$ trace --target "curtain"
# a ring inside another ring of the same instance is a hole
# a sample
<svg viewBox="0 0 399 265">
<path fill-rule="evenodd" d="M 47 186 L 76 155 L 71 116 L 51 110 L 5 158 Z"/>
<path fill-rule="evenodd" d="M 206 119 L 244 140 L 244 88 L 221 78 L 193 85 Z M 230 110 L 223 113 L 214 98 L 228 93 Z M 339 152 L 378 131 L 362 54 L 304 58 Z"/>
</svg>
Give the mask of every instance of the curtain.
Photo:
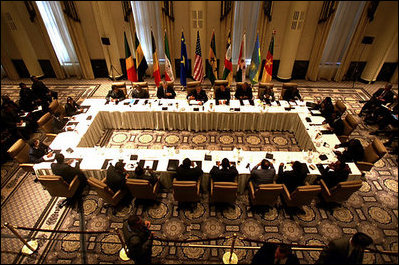
<svg viewBox="0 0 399 265">
<path fill-rule="evenodd" d="M 232 60 L 233 64 L 237 64 L 239 53 L 240 45 L 243 33 L 246 32 L 246 40 L 247 40 L 245 57 L 247 61 L 247 64 L 249 64 L 256 39 L 256 30 L 258 21 L 259 11 L 261 7 L 261 1 L 236 1 L 234 11 L 234 25 L 232 37 Z M 248 14 L 255 14 L 252 16 Z"/>
<path fill-rule="evenodd" d="M 158 58 L 164 58 L 163 36 L 161 17 L 160 6 L 159 1 L 131 1 L 132 10 L 136 28 L 137 35 L 138 37 L 146 59 L 148 64 L 152 64 L 152 52 L 151 31 L 151 27 L 156 41 L 156 46 Z M 160 61 L 164 61 L 164 59 L 160 59 Z"/>
<path fill-rule="evenodd" d="M 331 80 L 336 73 L 344 54 L 348 47 L 357 24 L 364 7 L 365 1 L 360 2 L 354 1 L 340 1 L 329 33 L 320 63 L 319 78 L 322 79 Z"/>
<path fill-rule="evenodd" d="M 82 73 L 80 66 L 66 23 L 61 7 L 60 2 L 56 1 L 36 1 L 36 3 L 51 41 L 53 47 L 57 56 L 57 57 L 67 76 L 68 77 L 75 76 L 81 79 Z"/>
</svg>

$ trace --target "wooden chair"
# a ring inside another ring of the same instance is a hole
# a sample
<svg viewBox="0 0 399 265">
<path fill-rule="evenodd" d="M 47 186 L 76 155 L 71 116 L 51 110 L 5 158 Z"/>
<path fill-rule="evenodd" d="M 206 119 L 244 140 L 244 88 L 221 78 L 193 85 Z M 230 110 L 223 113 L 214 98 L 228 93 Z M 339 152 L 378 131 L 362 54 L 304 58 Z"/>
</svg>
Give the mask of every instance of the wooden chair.
<svg viewBox="0 0 399 265">
<path fill-rule="evenodd" d="M 50 194 L 51 196 L 60 197 L 64 197 L 68 198 L 66 199 L 61 203 L 60 208 L 64 206 L 66 203 L 70 202 L 70 198 L 72 198 L 75 194 L 80 184 L 80 182 L 78 176 L 75 176 L 71 183 L 69 185 L 61 176 L 51 175 L 41 175 L 43 176 L 38 176 L 38 180 L 45 188 Z"/>
<path fill-rule="evenodd" d="M 140 179 L 135 179 L 127 178 L 126 180 L 126 184 L 133 197 L 137 199 L 156 200 L 157 195 L 159 188 L 159 181 L 155 183 L 154 187 L 148 180 Z"/>
<path fill-rule="evenodd" d="M 123 91 L 125 95 L 126 98 L 128 98 L 128 94 L 126 84 L 125 82 L 113 82 L 112 85 L 113 86 L 117 87 Z"/>
<path fill-rule="evenodd" d="M 345 113 L 343 112 L 345 112 L 347 108 L 345 104 L 340 100 L 337 100 L 335 104 L 334 105 L 334 110 L 335 112 L 339 111 L 341 114 L 341 115 Z"/>
<path fill-rule="evenodd" d="M 338 183 L 337 186 L 333 187 L 334 188 L 329 189 L 323 179 L 320 180 L 321 190 L 321 194 L 323 198 L 326 202 L 332 202 L 341 203 L 348 200 L 351 195 L 362 187 L 362 180 L 345 181 L 343 182 Z"/>
<path fill-rule="evenodd" d="M 61 104 L 59 104 L 58 100 L 55 99 L 50 103 L 49 108 L 51 113 L 55 114 L 59 114 L 59 116 L 61 119 L 66 118 L 65 116 L 66 114 L 64 106 Z"/>
<path fill-rule="evenodd" d="M 279 195 L 282 193 L 283 189 L 283 184 L 263 184 L 259 185 L 258 189 L 255 189 L 253 184 L 252 181 L 249 181 L 249 198 L 252 205 L 255 206 L 261 205 L 274 206 L 278 201 Z"/>
<path fill-rule="evenodd" d="M 173 192 L 174 200 L 178 201 L 179 202 L 196 202 L 200 201 L 200 181 L 177 181 L 175 178 L 173 181 Z"/>
<path fill-rule="evenodd" d="M 93 188 L 94 188 L 98 195 L 102 198 L 104 202 L 109 204 L 115 207 L 116 206 L 118 205 L 122 198 L 126 195 L 126 191 L 124 190 L 120 190 L 115 193 L 114 191 L 109 188 L 105 182 L 107 178 L 105 178 L 101 181 L 91 176 L 88 180 L 89 185 Z M 110 206 L 108 205 L 109 206 L 104 206 L 106 207 Z"/>
<path fill-rule="evenodd" d="M 281 96 L 280 94 L 280 99 L 284 99 L 283 98 L 286 90 L 296 88 L 298 87 L 298 84 L 296 83 L 283 83 L 282 87 Z"/>
<path fill-rule="evenodd" d="M 20 167 L 25 171 L 29 172 L 33 171 L 33 168 L 34 164 L 30 163 L 29 154 L 30 147 L 28 143 L 26 143 L 23 139 L 19 139 L 9 148 L 7 152 L 10 156 L 11 157 L 18 162 Z"/>
<path fill-rule="evenodd" d="M 370 171 L 376 162 L 384 156 L 387 152 L 387 150 L 381 141 L 377 138 L 375 138 L 372 143 L 369 144 L 364 150 L 364 157 L 361 161 L 357 161 L 356 164 L 359 169 L 363 172 L 364 171 Z"/>
<path fill-rule="evenodd" d="M 351 133 L 355 130 L 359 123 L 356 119 L 352 114 L 348 114 L 343 121 L 344 125 L 344 130 L 343 135 L 339 136 L 337 136 L 339 139 L 341 143 L 347 141 Z"/>
<path fill-rule="evenodd" d="M 211 183 L 210 202 L 213 203 L 227 203 L 234 204 L 236 200 L 237 196 L 238 184 L 235 182 L 214 182 L 211 178 Z"/>
<path fill-rule="evenodd" d="M 298 187 L 290 194 L 288 190 L 284 184 L 283 185 L 283 198 L 285 202 L 288 207 L 298 207 L 311 204 L 312 200 L 321 192 L 321 186 L 319 185 L 312 185 L 300 186 Z"/>
</svg>

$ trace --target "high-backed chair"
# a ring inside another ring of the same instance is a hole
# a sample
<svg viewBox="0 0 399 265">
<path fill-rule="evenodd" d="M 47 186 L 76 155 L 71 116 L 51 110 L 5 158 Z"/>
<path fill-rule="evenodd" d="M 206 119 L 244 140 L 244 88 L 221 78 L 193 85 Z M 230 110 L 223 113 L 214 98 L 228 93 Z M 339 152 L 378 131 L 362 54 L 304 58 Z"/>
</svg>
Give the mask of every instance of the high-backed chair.
<svg viewBox="0 0 399 265">
<path fill-rule="evenodd" d="M 309 205 L 316 196 L 321 192 L 321 188 L 320 185 L 312 185 L 300 186 L 298 187 L 290 194 L 288 190 L 284 184 L 283 185 L 283 198 L 285 202 L 288 207 L 299 207 L 303 205 Z"/>
<path fill-rule="evenodd" d="M 133 87 L 137 86 L 141 86 L 140 87 L 148 89 L 148 83 L 146 82 L 133 82 Z"/>
<path fill-rule="evenodd" d="M 88 180 L 89 185 L 93 188 L 94 188 L 97 193 L 104 201 L 104 202 L 109 204 L 113 206 L 117 206 L 121 199 L 126 195 L 126 191 L 124 190 L 120 190 L 116 193 L 111 190 L 107 185 L 105 182 L 107 178 L 105 178 L 101 181 L 91 176 Z"/>
<path fill-rule="evenodd" d="M 357 180 L 340 182 L 334 187 L 330 189 L 327 186 L 323 179 L 320 180 L 321 190 L 321 194 L 325 201 L 328 202 L 332 202 L 341 203 L 348 200 L 351 195 L 362 187 L 362 180 Z"/>
<path fill-rule="evenodd" d="M 343 135 L 339 136 L 338 137 L 341 142 L 346 142 L 348 139 L 351 133 L 355 130 L 359 123 L 356 119 L 352 114 L 348 114 L 343 121 L 344 125 L 344 130 Z"/>
<path fill-rule="evenodd" d="M 234 204 L 236 200 L 237 196 L 238 184 L 235 182 L 214 182 L 211 178 L 211 182 L 210 201 L 212 203 L 227 203 Z"/>
<path fill-rule="evenodd" d="M 39 130 L 44 133 L 52 133 L 53 131 L 53 117 L 50 112 L 48 112 L 42 116 L 37 122 L 39 127 Z"/>
<path fill-rule="evenodd" d="M 148 180 L 140 179 L 135 179 L 127 178 L 126 181 L 126 185 L 134 198 L 139 199 L 143 199 L 154 200 L 156 199 L 159 188 L 159 181 L 155 183 L 154 187 Z"/>
<path fill-rule="evenodd" d="M 174 200 L 178 201 L 179 202 L 196 202 L 200 201 L 200 181 L 177 181 L 175 178 L 173 181 L 173 192 Z"/>
<path fill-rule="evenodd" d="M 50 194 L 51 196 L 60 197 L 67 197 L 67 199 L 62 202 L 60 206 L 61 207 L 63 206 L 69 201 L 68 198 L 72 198 L 75 194 L 80 184 L 80 182 L 78 176 L 75 176 L 71 183 L 69 185 L 61 176 L 51 175 L 41 175 L 43 176 L 38 176 L 38 178 L 39 182 L 43 185 Z"/>
<path fill-rule="evenodd" d="M 54 114 L 59 114 L 61 119 L 65 117 L 65 109 L 63 105 L 58 102 L 59 101 L 55 99 L 50 103 L 49 108 L 50 112 Z"/>
<path fill-rule="evenodd" d="M 250 201 L 253 206 L 261 205 L 274 206 L 277 202 L 280 194 L 282 193 L 283 189 L 283 184 L 260 184 L 257 190 L 254 186 L 251 180 L 249 183 L 249 197 Z"/>
<path fill-rule="evenodd" d="M 30 163 L 29 154 L 30 147 L 28 143 L 21 139 L 19 139 L 8 149 L 7 153 L 14 159 L 19 163 L 19 165 L 23 170 L 28 171 L 33 171 L 33 168 L 34 164 Z"/>
<path fill-rule="evenodd" d="M 125 95 L 126 99 L 128 96 L 128 94 L 126 84 L 125 82 L 113 82 L 112 85 L 113 86 L 117 87 L 123 91 Z"/>
<path fill-rule="evenodd" d="M 369 144 L 364 150 L 364 157 L 361 161 L 357 161 L 356 164 L 360 171 L 370 171 L 371 169 L 377 161 L 383 157 L 387 152 L 387 150 L 381 141 L 377 138 L 375 138 L 372 143 Z"/>
<path fill-rule="evenodd" d="M 259 82 L 258 97 L 259 100 L 263 94 L 267 87 L 268 88 L 273 89 L 274 85 L 273 83 L 263 83 Z"/>
<path fill-rule="evenodd" d="M 228 80 L 215 80 L 214 83 L 214 93 L 213 97 L 215 98 L 216 94 L 216 90 L 221 88 L 219 87 L 222 85 L 224 85 L 226 87 L 228 87 Z"/>
<path fill-rule="evenodd" d="M 282 87 L 281 96 L 280 94 L 280 99 L 283 99 L 285 92 L 288 89 L 297 88 L 298 86 L 298 84 L 296 83 L 283 83 Z"/>
<path fill-rule="evenodd" d="M 187 82 L 186 86 L 187 88 L 187 95 L 189 95 L 193 89 L 194 90 L 198 85 L 201 85 L 201 82 L 199 81 L 190 81 L 192 82 Z"/>
<path fill-rule="evenodd" d="M 339 101 L 338 99 L 334 105 L 334 111 L 338 111 L 342 114 L 341 115 L 345 113 L 343 112 L 345 112 L 347 108 L 345 104 L 340 100 Z"/>
</svg>

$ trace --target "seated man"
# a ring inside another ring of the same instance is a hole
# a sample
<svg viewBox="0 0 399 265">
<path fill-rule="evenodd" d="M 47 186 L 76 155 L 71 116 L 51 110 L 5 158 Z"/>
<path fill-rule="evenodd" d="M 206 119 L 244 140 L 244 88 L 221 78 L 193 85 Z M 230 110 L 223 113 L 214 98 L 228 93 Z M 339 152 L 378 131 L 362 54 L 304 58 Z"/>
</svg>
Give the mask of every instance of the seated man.
<svg viewBox="0 0 399 265">
<path fill-rule="evenodd" d="M 52 98 L 57 99 L 58 99 L 58 93 L 47 88 L 47 86 L 35 76 L 31 76 L 31 79 L 33 83 L 32 86 L 32 90 L 35 94 L 41 98 L 47 97 L 51 103 Z"/>
<path fill-rule="evenodd" d="M 293 170 L 289 171 L 283 171 L 284 166 L 284 162 L 280 164 L 278 173 L 278 177 L 276 181 L 279 184 L 285 184 L 289 192 L 290 193 L 291 193 L 299 186 L 301 186 L 305 184 L 305 179 L 307 175 L 306 168 L 305 170 L 306 165 L 298 161 L 295 161 L 292 165 Z"/>
<path fill-rule="evenodd" d="M 194 162 L 192 162 L 189 158 L 185 158 L 183 161 L 182 165 L 179 166 L 176 171 L 176 179 L 179 181 L 197 181 L 199 178 L 203 173 L 202 169 L 201 169 L 198 164 L 197 167 L 194 167 Z"/>
<path fill-rule="evenodd" d="M 121 101 L 125 99 L 125 95 L 123 91 L 116 86 L 114 85 L 112 85 L 111 89 L 108 93 L 105 100 L 113 102 L 117 102 Z"/>
<path fill-rule="evenodd" d="M 246 81 L 242 86 L 237 86 L 235 94 L 235 98 L 241 100 L 249 100 L 251 101 L 253 99 L 252 88 Z"/>
<path fill-rule="evenodd" d="M 107 172 L 106 180 L 105 182 L 110 189 L 116 193 L 117 192 L 122 189 L 126 189 L 126 174 L 127 174 L 124 168 L 125 164 L 125 163 L 119 161 L 113 166 L 112 164 L 108 167 Z"/>
<path fill-rule="evenodd" d="M 264 159 L 259 163 L 253 168 L 252 167 L 250 180 L 254 185 L 255 189 L 257 189 L 258 188 L 260 184 L 272 184 L 275 179 L 275 169 L 272 163 L 265 159 Z M 261 169 L 258 169 L 259 166 L 261 166 Z"/>
<path fill-rule="evenodd" d="M 154 186 L 159 179 L 153 171 L 154 170 L 150 169 L 148 171 L 143 169 L 141 166 L 137 166 L 133 175 L 129 175 L 128 179 L 129 178 L 138 179 L 142 179 L 147 180 Z"/>
<path fill-rule="evenodd" d="M 355 162 L 360 161 L 363 159 L 364 155 L 364 149 L 361 143 L 358 139 L 350 139 L 349 141 L 336 145 L 335 148 L 346 147 L 347 147 L 347 150 L 343 151 L 343 153 L 341 153 L 337 151 L 335 152 L 338 156 L 342 156 L 343 160 L 346 162 L 350 162 L 354 161 Z"/>
<path fill-rule="evenodd" d="M 224 105 L 225 104 L 229 105 L 230 99 L 231 98 L 230 93 L 230 88 L 226 88 L 224 85 L 220 85 L 220 87 L 215 90 L 215 95 L 216 105 L 219 105 L 219 101 L 222 101 Z"/>
<path fill-rule="evenodd" d="M 66 116 L 72 116 L 74 115 L 82 112 L 79 105 L 71 98 L 73 97 L 67 97 L 67 103 L 65 105 L 65 110 Z"/>
<path fill-rule="evenodd" d="M 283 96 L 283 100 L 290 101 L 301 100 L 301 96 L 297 87 L 291 87 L 287 89 L 286 89 L 284 94 Z"/>
<path fill-rule="evenodd" d="M 349 167 L 345 162 L 342 157 L 338 157 L 338 160 L 334 163 L 332 163 L 326 167 L 322 173 L 321 171 L 321 177 L 320 175 L 319 179 L 323 179 L 329 189 L 333 188 L 334 187 L 340 182 L 346 181 L 348 178 L 350 171 Z"/>
<path fill-rule="evenodd" d="M 41 142 L 40 141 L 39 139 L 35 139 L 30 142 L 29 159 L 31 163 L 40 163 L 44 161 L 44 160 L 43 156 L 47 154 L 48 153 L 49 147 Z M 51 156 L 52 155 L 52 151 L 48 154 Z"/>
<path fill-rule="evenodd" d="M 392 90 L 392 85 L 391 83 L 387 83 L 384 88 L 381 88 L 376 91 L 372 96 L 369 101 L 368 100 L 364 106 L 363 106 L 359 115 L 360 116 L 364 115 L 367 112 L 369 112 L 375 109 L 383 104 L 387 104 L 393 102 L 394 96 L 394 94 Z"/>
<path fill-rule="evenodd" d="M 201 101 L 200 105 L 208 101 L 208 98 L 205 91 L 203 90 L 201 86 L 198 86 L 188 94 L 187 97 L 188 100 L 192 100 Z"/>
<path fill-rule="evenodd" d="M 168 86 L 167 87 L 167 83 L 164 81 L 162 81 L 160 87 L 158 87 L 157 92 L 157 97 L 160 99 L 165 98 L 170 99 L 174 99 L 176 96 L 176 94 L 174 90 L 172 85 Z"/>
<path fill-rule="evenodd" d="M 134 88 L 133 92 L 132 93 L 132 98 L 149 98 L 149 93 L 148 89 L 143 89 L 140 85 L 136 85 Z"/>
<path fill-rule="evenodd" d="M 222 167 L 221 169 L 220 166 L 220 162 L 218 161 L 216 162 L 217 166 L 213 166 L 213 167 L 210 172 L 210 175 L 214 182 L 236 182 L 236 177 L 238 176 L 238 172 L 235 166 L 230 164 L 229 160 L 226 158 L 224 158 L 221 163 Z"/>
<path fill-rule="evenodd" d="M 396 94 L 394 97 L 394 101 L 385 105 L 382 105 L 378 107 L 372 112 L 366 116 L 365 121 L 368 124 L 378 124 L 378 130 L 375 132 L 370 134 L 377 135 L 378 135 L 379 131 L 382 131 L 386 129 L 388 125 L 396 126 L 395 125 L 396 122 L 397 124 L 397 118 L 395 118 L 395 115 L 398 115 L 398 97 Z"/>
<path fill-rule="evenodd" d="M 331 97 L 326 97 L 319 105 L 319 109 L 323 117 L 327 119 L 328 120 L 330 120 L 333 112 L 334 112 L 334 106 L 332 102 Z"/>
<path fill-rule="evenodd" d="M 21 99 L 23 96 L 24 102 L 24 104 L 26 100 L 29 109 L 30 105 L 30 100 L 34 101 L 32 102 L 33 108 L 40 106 L 42 107 L 43 112 L 47 112 L 50 104 L 52 100 L 50 96 L 44 91 L 38 90 L 40 91 L 33 91 L 33 89 L 29 89 L 26 85 L 25 83 L 20 83 L 19 85 L 21 89 L 20 92 Z M 44 94 L 44 95 L 41 94 L 45 93 Z"/>
<path fill-rule="evenodd" d="M 328 123 L 328 127 L 327 129 L 333 132 L 338 136 L 339 136 L 343 135 L 345 126 L 343 121 L 341 118 L 341 113 L 337 111 L 332 113 L 331 116 L 330 120 L 327 120 L 323 122 L 323 124 Z"/>
<path fill-rule="evenodd" d="M 58 163 L 52 163 L 51 166 L 52 173 L 59 176 L 61 176 L 69 185 L 77 174 L 80 181 L 83 186 L 87 183 L 87 180 L 84 174 L 79 168 L 79 163 L 76 163 L 75 167 L 70 166 L 70 165 L 73 161 L 74 160 L 70 160 L 66 162 L 65 163 L 65 158 L 63 154 L 60 153 L 55 155 L 55 159 Z"/>
<path fill-rule="evenodd" d="M 30 88 L 29 88 L 23 83 L 21 83 L 19 84 L 20 88 L 20 100 L 19 98 L 20 109 L 26 112 L 28 112 L 32 111 L 37 107 L 36 102 L 36 98 Z"/>
<path fill-rule="evenodd" d="M 265 101 L 268 105 L 269 104 L 273 101 L 275 101 L 275 97 L 273 89 L 273 87 L 267 86 L 266 88 L 260 91 L 259 97 L 261 101 Z"/>
</svg>

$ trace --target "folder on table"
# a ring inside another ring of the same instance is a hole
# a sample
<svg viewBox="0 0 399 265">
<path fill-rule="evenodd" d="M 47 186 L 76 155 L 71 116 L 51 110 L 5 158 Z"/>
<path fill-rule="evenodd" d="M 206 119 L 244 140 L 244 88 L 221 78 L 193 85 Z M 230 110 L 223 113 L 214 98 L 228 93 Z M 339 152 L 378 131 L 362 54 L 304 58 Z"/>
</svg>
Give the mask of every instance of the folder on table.
<svg viewBox="0 0 399 265">
<path fill-rule="evenodd" d="M 179 160 L 171 159 L 170 158 L 168 163 L 167 170 L 168 171 L 176 171 L 179 164 Z"/>
</svg>

